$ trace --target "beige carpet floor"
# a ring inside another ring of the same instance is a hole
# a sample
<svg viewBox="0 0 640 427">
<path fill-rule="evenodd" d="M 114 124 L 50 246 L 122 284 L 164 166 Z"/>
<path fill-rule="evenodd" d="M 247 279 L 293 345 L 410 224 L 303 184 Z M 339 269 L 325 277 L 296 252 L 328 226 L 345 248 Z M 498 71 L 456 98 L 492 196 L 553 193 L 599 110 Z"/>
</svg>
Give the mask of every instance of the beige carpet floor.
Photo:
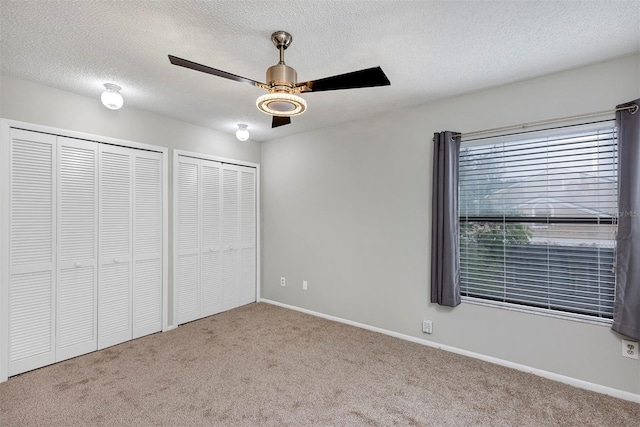
<svg viewBox="0 0 640 427">
<path fill-rule="evenodd" d="M 146 337 L 17 376 L 0 385 L 0 426 L 51 425 L 117 425 L 326 426 L 413 426 L 417 425 L 436 426 L 637 426 L 640 419 L 640 405 L 576 388 L 510 369 L 259 302 L 181 326 L 175 330 Z"/>
</svg>

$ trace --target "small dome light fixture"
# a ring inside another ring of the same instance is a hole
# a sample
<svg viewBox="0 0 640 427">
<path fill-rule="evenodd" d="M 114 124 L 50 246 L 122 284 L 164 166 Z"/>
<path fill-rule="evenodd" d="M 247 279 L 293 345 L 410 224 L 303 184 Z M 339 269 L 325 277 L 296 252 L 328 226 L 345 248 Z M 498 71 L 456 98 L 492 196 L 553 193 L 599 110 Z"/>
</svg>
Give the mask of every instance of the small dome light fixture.
<svg viewBox="0 0 640 427">
<path fill-rule="evenodd" d="M 237 124 L 238 128 L 236 132 L 236 138 L 240 141 L 246 141 L 249 137 L 248 125 L 246 124 Z"/>
<path fill-rule="evenodd" d="M 122 89 L 120 86 L 110 83 L 104 83 L 105 90 L 101 96 L 101 100 L 104 106 L 112 110 L 116 110 L 120 109 L 123 105 L 123 98 L 119 91 Z"/>
</svg>

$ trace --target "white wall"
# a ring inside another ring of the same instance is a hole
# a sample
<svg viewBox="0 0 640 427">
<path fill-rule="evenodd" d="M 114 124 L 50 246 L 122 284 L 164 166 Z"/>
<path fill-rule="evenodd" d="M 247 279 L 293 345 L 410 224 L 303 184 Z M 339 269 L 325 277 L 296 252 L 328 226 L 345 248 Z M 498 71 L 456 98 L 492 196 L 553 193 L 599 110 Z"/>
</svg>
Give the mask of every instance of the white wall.
<svg viewBox="0 0 640 427">
<path fill-rule="evenodd" d="M 241 143 L 232 135 L 183 122 L 160 115 L 128 107 L 126 98 L 125 105 L 121 110 L 114 111 L 106 109 L 100 102 L 98 92 L 95 98 L 89 98 L 32 82 L 0 75 L 0 117 L 64 129 L 184 150 L 258 163 L 261 157 L 261 144 L 250 140 Z"/>
<path fill-rule="evenodd" d="M 640 97 L 640 57 L 638 55 L 397 111 L 373 118 L 266 142 L 262 148 L 263 194 L 263 266 L 262 297 L 283 303 L 454 347 L 634 394 L 640 394 L 640 365 L 638 361 L 621 357 L 621 337 L 604 326 L 464 303 L 452 310 L 429 303 L 432 137 L 435 131 L 449 130 L 465 132 L 609 109 L 620 103 Z M 434 334 L 425 336 L 421 331 L 421 319 L 434 320 Z M 308 280 L 309 290 L 302 291 L 302 280 Z M 286 277 L 287 287 L 280 287 L 280 276 Z M 345 95 L 336 93 L 336 104 Z"/>
<path fill-rule="evenodd" d="M 128 107 L 125 100 L 125 106 L 120 110 L 115 111 L 109 110 L 102 105 L 97 94 L 95 99 L 7 76 L 0 75 L 0 117 L 62 129 L 178 149 L 249 162 L 260 163 L 261 155 L 261 143 L 249 140 L 242 143 L 233 136 L 152 113 Z M 173 290 L 172 275 L 172 223 L 170 219 L 169 224 L 169 325 L 173 324 L 172 301 Z M 169 219 L 172 214 L 171 194 L 173 181 L 169 178 Z M 168 163 L 171 169 L 172 162 L 170 157 Z"/>
</svg>

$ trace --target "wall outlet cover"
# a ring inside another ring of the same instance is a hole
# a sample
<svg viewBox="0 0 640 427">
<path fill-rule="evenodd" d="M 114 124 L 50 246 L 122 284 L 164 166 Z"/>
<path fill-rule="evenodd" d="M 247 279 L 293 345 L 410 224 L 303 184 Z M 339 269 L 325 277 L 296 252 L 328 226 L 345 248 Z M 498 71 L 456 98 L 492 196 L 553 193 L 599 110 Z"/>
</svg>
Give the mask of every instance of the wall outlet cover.
<svg viewBox="0 0 640 427">
<path fill-rule="evenodd" d="M 622 339 L 622 356 L 625 357 L 637 360 L 639 359 L 639 343 L 632 341 Z"/>
<path fill-rule="evenodd" d="M 284 277 L 281 277 L 280 280 L 280 284 L 283 288 L 284 287 L 286 286 L 286 282 Z"/>
<path fill-rule="evenodd" d="M 431 320 L 423 320 L 422 325 L 422 329 L 423 333 L 431 334 L 433 331 L 433 324 Z"/>
</svg>

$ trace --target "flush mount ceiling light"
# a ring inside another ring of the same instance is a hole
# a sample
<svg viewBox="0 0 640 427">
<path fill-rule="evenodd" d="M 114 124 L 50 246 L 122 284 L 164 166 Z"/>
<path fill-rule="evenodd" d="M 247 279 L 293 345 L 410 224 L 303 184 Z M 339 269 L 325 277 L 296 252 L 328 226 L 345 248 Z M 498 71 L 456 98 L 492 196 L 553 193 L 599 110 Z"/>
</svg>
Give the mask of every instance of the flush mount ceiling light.
<svg viewBox="0 0 640 427">
<path fill-rule="evenodd" d="M 246 141 L 249 137 L 248 125 L 246 124 L 237 124 L 238 128 L 236 132 L 236 138 L 240 141 Z"/>
<path fill-rule="evenodd" d="M 101 100 L 104 106 L 110 109 L 115 110 L 120 109 L 123 105 L 123 96 L 118 92 L 122 89 L 120 86 L 110 83 L 104 83 L 105 90 L 101 96 Z"/>
<path fill-rule="evenodd" d="M 259 97 L 256 102 L 257 107 L 265 113 L 272 116 L 272 128 L 290 124 L 292 116 L 301 115 L 306 109 L 306 101 L 297 94 L 348 89 L 364 88 L 390 85 L 390 81 L 379 66 L 310 81 L 298 82 L 296 70 L 284 63 L 284 50 L 290 46 L 292 41 L 292 35 L 285 31 L 276 31 L 271 36 L 271 41 L 279 51 L 279 62 L 266 70 L 266 84 L 251 79 L 171 55 L 169 55 L 170 62 L 175 65 L 268 90 L 268 94 Z"/>
</svg>

